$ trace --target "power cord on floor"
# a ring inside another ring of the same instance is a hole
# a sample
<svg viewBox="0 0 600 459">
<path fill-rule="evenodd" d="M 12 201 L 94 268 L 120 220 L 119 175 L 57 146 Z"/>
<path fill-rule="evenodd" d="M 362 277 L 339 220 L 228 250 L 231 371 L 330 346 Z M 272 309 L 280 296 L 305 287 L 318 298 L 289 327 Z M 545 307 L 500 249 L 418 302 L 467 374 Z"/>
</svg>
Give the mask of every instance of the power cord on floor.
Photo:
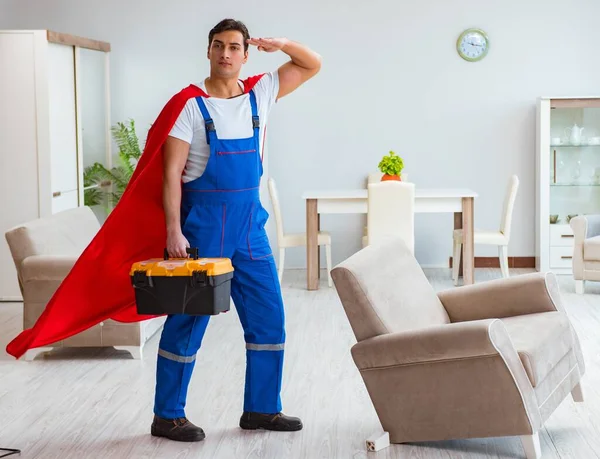
<svg viewBox="0 0 600 459">
<path fill-rule="evenodd" d="M 0 448 L 0 452 L 7 452 L 4 454 L 0 455 L 0 458 L 2 458 L 17 454 L 21 455 L 21 450 L 17 449 L 5 448 Z"/>
</svg>

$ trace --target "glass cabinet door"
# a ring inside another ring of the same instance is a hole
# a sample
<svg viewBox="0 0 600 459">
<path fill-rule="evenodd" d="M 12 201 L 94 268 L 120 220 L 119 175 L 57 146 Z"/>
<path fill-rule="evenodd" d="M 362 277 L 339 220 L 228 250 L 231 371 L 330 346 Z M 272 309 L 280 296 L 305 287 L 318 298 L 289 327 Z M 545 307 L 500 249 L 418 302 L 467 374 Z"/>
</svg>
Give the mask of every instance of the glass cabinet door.
<svg viewBox="0 0 600 459">
<path fill-rule="evenodd" d="M 570 219 L 577 215 L 600 212 L 600 103 L 582 101 L 578 104 L 574 101 L 565 101 L 555 100 L 550 113 L 550 149 L 549 153 L 550 203 L 550 224 L 568 225 Z"/>
</svg>

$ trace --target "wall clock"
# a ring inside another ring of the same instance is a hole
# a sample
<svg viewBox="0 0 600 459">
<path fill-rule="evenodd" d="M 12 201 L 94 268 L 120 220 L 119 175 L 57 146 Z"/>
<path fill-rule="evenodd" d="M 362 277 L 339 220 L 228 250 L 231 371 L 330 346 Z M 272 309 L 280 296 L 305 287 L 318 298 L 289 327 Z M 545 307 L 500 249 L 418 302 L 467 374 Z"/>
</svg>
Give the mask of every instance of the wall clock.
<svg viewBox="0 0 600 459">
<path fill-rule="evenodd" d="M 489 39 L 486 33 L 480 29 L 471 28 L 464 31 L 459 37 L 456 44 L 459 55 L 464 59 L 470 62 L 478 61 L 482 59 L 487 55 L 489 48 Z"/>
</svg>

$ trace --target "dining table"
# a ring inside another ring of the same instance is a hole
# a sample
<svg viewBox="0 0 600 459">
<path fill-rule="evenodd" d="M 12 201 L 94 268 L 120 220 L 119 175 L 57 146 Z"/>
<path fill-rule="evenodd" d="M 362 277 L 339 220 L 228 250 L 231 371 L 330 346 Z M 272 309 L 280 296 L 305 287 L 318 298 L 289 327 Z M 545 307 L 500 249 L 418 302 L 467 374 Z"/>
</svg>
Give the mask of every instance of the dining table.
<svg viewBox="0 0 600 459">
<path fill-rule="evenodd" d="M 302 196 L 306 203 L 306 227 L 307 243 L 306 247 L 307 261 L 307 290 L 319 290 L 320 268 L 320 253 L 318 243 L 318 233 L 321 229 L 320 218 L 321 214 L 366 214 L 368 210 L 368 189 L 329 190 L 314 190 L 304 192 Z M 414 213 L 451 213 L 454 217 L 454 229 L 463 229 L 463 238 L 461 264 L 464 285 L 474 284 L 474 200 L 478 195 L 475 191 L 465 188 L 425 188 L 415 187 Z"/>
</svg>

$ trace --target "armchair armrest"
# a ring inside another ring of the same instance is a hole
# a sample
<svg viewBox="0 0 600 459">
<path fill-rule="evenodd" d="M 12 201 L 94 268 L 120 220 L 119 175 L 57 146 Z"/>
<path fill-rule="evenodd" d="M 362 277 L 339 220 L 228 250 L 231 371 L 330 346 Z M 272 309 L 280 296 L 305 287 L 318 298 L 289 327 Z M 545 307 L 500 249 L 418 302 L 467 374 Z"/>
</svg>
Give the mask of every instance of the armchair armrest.
<svg viewBox="0 0 600 459">
<path fill-rule="evenodd" d="M 584 242 L 587 237 L 588 231 L 589 229 L 590 234 L 594 233 L 596 229 L 594 224 L 591 229 L 588 226 L 588 219 L 584 216 L 578 216 L 570 219 L 570 225 L 573 231 L 574 237 L 573 256 L 572 260 L 573 276 L 575 280 L 584 280 L 584 258 L 583 254 Z M 591 220 L 595 220 L 595 216 L 589 216 Z"/>
<path fill-rule="evenodd" d="M 438 296 L 447 312 L 451 322 L 460 322 L 493 318 L 503 318 L 536 313 L 556 311 L 564 312 L 558 285 L 555 275 L 551 272 L 541 273 L 536 272 L 512 277 L 507 279 L 498 279 L 450 289 L 439 292 Z"/>
<path fill-rule="evenodd" d="M 28 257 L 22 262 L 21 269 L 21 273 L 23 284 L 34 281 L 42 281 L 57 280 L 62 281 L 68 274 L 74 265 L 78 258 L 77 256 L 68 255 L 64 256 L 60 255 L 37 255 Z"/>
<path fill-rule="evenodd" d="M 352 356 L 358 368 L 364 370 L 420 363 L 432 363 L 460 359 L 498 355 L 499 351 L 494 342 L 496 335 L 507 334 L 506 330 L 502 322 L 496 319 L 490 319 L 461 323 L 439 325 L 413 330 L 376 336 L 357 343 L 351 348 Z"/>
<path fill-rule="evenodd" d="M 51 298 L 59 287 L 74 265 L 78 257 L 69 255 L 65 256 L 49 255 L 36 255 L 27 257 L 21 264 L 20 275 L 22 280 L 23 296 L 25 303 L 25 313 L 24 317 L 27 321 L 29 317 L 28 307 L 35 304 L 40 305 L 45 305 Z M 36 319 L 40 312 L 36 310 Z"/>
<path fill-rule="evenodd" d="M 600 215 L 584 215 L 575 217 L 570 220 L 570 225 L 574 234 L 574 244 L 583 244 L 583 240 L 589 238 L 600 235 Z"/>
</svg>

